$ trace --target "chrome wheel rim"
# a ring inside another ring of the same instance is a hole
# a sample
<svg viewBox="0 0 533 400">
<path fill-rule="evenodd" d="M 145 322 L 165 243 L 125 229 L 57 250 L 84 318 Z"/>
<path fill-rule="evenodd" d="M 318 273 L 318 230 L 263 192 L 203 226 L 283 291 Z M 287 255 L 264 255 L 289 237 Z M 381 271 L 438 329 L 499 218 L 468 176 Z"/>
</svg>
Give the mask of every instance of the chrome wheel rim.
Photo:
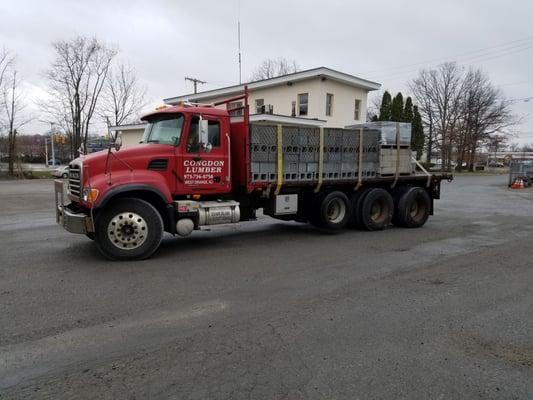
<svg viewBox="0 0 533 400">
<path fill-rule="evenodd" d="M 108 225 L 107 232 L 109 241 L 116 247 L 123 250 L 132 250 L 141 246 L 145 242 L 148 232 L 147 222 L 138 214 L 131 212 L 123 212 L 113 217 Z"/>
</svg>

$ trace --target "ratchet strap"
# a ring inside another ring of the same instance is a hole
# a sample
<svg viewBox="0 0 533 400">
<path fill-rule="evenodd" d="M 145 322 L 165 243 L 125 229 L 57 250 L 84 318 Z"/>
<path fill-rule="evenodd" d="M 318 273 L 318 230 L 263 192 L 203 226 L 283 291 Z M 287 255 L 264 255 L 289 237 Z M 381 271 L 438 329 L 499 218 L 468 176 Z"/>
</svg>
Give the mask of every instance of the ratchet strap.
<svg viewBox="0 0 533 400">
<path fill-rule="evenodd" d="M 319 158 L 318 179 L 318 183 L 314 191 L 317 194 L 320 190 L 321 186 L 323 182 L 323 172 L 324 150 L 324 131 L 323 127 L 319 127 Z"/>
<path fill-rule="evenodd" d="M 355 188 L 355 190 L 357 190 L 362 186 L 363 182 L 363 173 L 362 175 L 363 169 L 363 128 L 359 128 L 359 151 L 355 153 L 358 159 L 358 175 L 357 184 Z"/>
<path fill-rule="evenodd" d="M 277 127 L 277 183 L 275 191 L 275 195 L 279 195 L 283 181 L 283 128 L 281 124 L 278 124 Z"/>
<path fill-rule="evenodd" d="M 426 174 L 428 179 L 427 180 L 427 184 L 426 184 L 429 189 L 431 182 L 431 176 L 432 176 L 418 161 L 413 155 L 412 158 L 412 159 L 419 168 Z"/>
<path fill-rule="evenodd" d="M 395 178 L 390 188 L 394 188 L 397 183 L 399 175 L 400 159 L 400 126 L 399 122 L 396 122 L 396 150 L 397 154 L 396 161 L 396 165 Z"/>
</svg>

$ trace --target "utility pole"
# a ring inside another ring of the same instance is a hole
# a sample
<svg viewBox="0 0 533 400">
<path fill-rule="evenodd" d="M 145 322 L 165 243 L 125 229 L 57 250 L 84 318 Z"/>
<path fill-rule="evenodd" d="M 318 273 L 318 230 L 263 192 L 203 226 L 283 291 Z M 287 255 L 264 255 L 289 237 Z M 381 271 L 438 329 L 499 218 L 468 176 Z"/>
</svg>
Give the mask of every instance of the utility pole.
<svg viewBox="0 0 533 400">
<path fill-rule="evenodd" d="M 47 139 L 45 136 L 44 140 L 45 150 L 45 167 L 49 168 L 48 167 L 48 148 Z"/>
<path fill-rule="evenodd" d="M 54 122 L 50 122 L 51 130 L 50 129 L 51 135 L 51 141 L 52 159 L 52 164 L 55 168 L 55 157 L 54 140 L 53 123 Z"/>
<path fill-rule="evenodd" d="M 187 77 L 184 78 L 186 79 L 184 80 L 193 82 L 194 88 L 194 94 L 198 93 L 197 92 L 197 85 L 198 83 L 202 84 L 206 84 L 207 82 L 199 79 Z"/>
</svg>

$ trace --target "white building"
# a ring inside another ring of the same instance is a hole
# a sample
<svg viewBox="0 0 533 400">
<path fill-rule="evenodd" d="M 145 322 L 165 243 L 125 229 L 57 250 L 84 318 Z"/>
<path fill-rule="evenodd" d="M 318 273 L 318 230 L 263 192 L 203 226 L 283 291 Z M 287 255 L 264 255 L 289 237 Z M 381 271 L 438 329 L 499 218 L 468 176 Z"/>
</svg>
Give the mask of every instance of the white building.
<svg viewBox="0 0 533 400">
<path fill-rule="evenodd" d="M 212 103 L 242 94 L 246 85 L 249 92 L 250 120 L 254 121 L 261 120 L 274 120 L 280 123 L 295 123 L 329 127 L 342 127 L 359 123 L 366 122 L 368 92 L 375 90 L 379 90 L 381 85 L 349 74 L 337 71 L 324 67 L 317 68 L 268 79 L 206 91 L 195 94 L 188 94 L 164 99 L 165 104 L 176 105 L 183 101 L 188 101 L 200 103 Z M 144 126 L 140 124 L 136 125 L 112 127 L 112 130 L 121 132 L 124 146 L 135 144 L 141 140 Z M 236 102 L 233 107 L 242 106 L 242 102 Z"/>
<path fill-rule="evenodd" d="M 121 135 L 122 139 L 122 147 L 127 147 L 138 144 L 141 140 L 143 135 L 146 124 L 144 123 L 137 124 L 133 124 L 114 126 L 110 127 L 109 130 L 114 133 L 117 132 Z"/>
<path fill-rule="evenodd" d="M 320 67 L 278 77 L 192 94 L 183 95 L 165 99 L 165 103 L 173 105 L 185 100 L 202 103 L 210 103 L 229 98 L 243 92 L 244 86 L 248 86 L 249 94 L 250 114 L 270 114 L 303 118 L 323 120 L 323 126 L 332 127 L 342 127 L 366 121 L 368 91 L 379 90 L 381 85 L 355 76 L 324 67 Z"/>
</svg>

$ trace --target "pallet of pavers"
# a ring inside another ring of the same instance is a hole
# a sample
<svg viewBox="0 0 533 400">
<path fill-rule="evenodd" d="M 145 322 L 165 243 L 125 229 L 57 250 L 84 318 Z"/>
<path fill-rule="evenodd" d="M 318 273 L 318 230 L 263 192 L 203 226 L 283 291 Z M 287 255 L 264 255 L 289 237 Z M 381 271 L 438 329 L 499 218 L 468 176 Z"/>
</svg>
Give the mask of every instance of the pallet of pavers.
<svg viewBox="0 0 533 400">
<path fill-rule="evenodd" d="M 359 174 L 359 155 L 362 150 L 362 167 L 361 176 L 367 178 L 395 174 L 398 167 L 398 174 L 411 173 L 410 124 L 401 124 L 410 126 L 407 140 L 403 139 L 399 145 L 390 144 L 391 140 L 383 140 L 384 137 L 390 137 L 390 132 L 377 127 L 323 128 L 322 169 L 322 177 L 323 181 L 355 180 Z M 282 126 L 281 138 L 283 182 L 318 181 L 320 172 L 320 128 L 292 126 Z M 252 181 L 277 182 L 278 145 L 278 129 L 277 125 L 261 124 L 250 124 L 251 172 Z M 362 140 L 358 137 L 362 131 Z"/>
</svg>

